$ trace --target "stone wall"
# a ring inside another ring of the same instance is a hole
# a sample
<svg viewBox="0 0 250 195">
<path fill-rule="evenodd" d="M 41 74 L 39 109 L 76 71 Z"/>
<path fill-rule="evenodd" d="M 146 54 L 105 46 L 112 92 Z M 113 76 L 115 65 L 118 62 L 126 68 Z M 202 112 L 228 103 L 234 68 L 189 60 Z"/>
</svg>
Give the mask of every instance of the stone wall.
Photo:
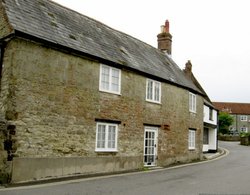
<svg viewBox="0 0 250 195">
<path fill-rule="evenodd" d="M 172 163 L 192 161 L 201 157 L 202 147 L 203 107 L 203 98 L 197 95 L 197 114 L 190 114 L 188 105 L 189 91 L 166 83 L 162 83 L 162 100 L 161 104 L 150 103 L 145 101 L 146 85 L 146 77 L 122 68 L 121 96 L 99 91 L 99 81 L 100 63 L 98 62 L 64 53 L 27 41 L 19 39 L 13 39 L 7 46 L 5 50 L 0 109 L 9 123 L 15 126 L 16 133 L 12 136 L 14 152 L 14 162 L 27 158 L 50 158 L 81 157 L 85 159 L 99 157 L 122 158 L 133 157 L 143 160 L 144 128 L 146 124 L 159 126 L 158 155 L 158 165 L 166 166 Z M 95 153 L 96 127 L 96 119 L 107 119 L 120 121 L 118 133 L 118 153 Z M 188 128 L 196 128 L 196 150 L 188 151 Z M 140 168 L 144 162 L 136 162 L 131 169 Z M 18 171 L 18 164 L 14 163 L 13 170 Z"/>
<path fill-rule="evenodd" d="M 218 136 L 218 140 L 225 141 L 240 141 L 240 136 L 238 135 L 225 135 L 219 134 Z"/>
<path fill-rule="evenodd" d="M 115 157 L 117 156 L 108 157 L 102 156 L 104 157 L 62 157 L 40 158 L 15 158 L 13 162 L 13 166 L 12 183 L 18 183 L 31 181 L 42 180 L 55 179 L 63 177 L 77 176 L 98 174 L 113 173 L 130 170 L 133 170 L 133 167 L 140 167 L 143 159 L 139 156 L 127 157 Z M 29 167 L 29 171 L 27 171 L 27 167 Z"/>
</svg>

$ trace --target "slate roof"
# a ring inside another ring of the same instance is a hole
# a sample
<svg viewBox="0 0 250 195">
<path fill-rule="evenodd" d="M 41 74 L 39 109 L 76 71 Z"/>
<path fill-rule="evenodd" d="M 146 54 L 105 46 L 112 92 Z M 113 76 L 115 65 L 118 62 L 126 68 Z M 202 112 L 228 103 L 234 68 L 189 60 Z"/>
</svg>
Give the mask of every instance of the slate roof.
<svg viewBox="0 0 250 195">
<path fill-rule="evenodd" d="M 250 103 L 237 103 L 221 102 L 213 102 L 214 106 L 219 110 L 223 112 L 227 112 L 231 114 L 239 114 L 250 115 Z"/>
<path fill-rule="evenodd" d="M 190 75 L 186 75 L 186 77 L 191 77 L 188 79 L 191 79 L 196 86 L 204 95 L 204 104 L 210 107 L 215 108 L 213 104 L 205 91 L 196 78 L 192 72 L 191 73 Z M 184 72 L 185 74 L 185 69 L 183 70 Z"/>
<path fill-rule="evenodd" d="M 21 33 L 53 44 L 58 47 L 62 47 L 80 52 L 82 54 L 97 58 L 100 62 L 105 59 L 107 63 L 114 64 L 126 68 L 126 67 L 143 73 L 157 77 L 165 81 L 201 94 L 204 95 L 202 91 L 194 85 L 194 83 L 185 77 L 183 72 L 172 59 L 162 52 L 155 48 L 131 36 L 111 28 L 104 24 L 86 16 L 62 6 L 49 0 L 0 0 L 4 4 L 8 20 L 10 24 L 14 29 L 13 33 L 20 36 Z"/>
</svg>

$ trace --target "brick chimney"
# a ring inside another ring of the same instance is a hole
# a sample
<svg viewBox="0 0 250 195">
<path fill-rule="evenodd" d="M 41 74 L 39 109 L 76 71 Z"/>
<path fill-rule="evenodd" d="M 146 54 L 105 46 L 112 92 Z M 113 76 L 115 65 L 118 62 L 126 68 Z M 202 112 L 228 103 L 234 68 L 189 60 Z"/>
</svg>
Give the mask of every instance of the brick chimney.
<svg viewBox="0 0 250 195">
<path fill-rule="evenodd" d="M 158 49 L 162 50 L 161 51 L 165 52 L 170 55 L 171 55 L 172 37 L 172 36 L 169 32 L 169 22 L 167 19 L 164 26 L 163 24 L 161 27 L 161 33 L 157 35 L 158 41 Z"/>
<path fill-rule="evenodd" d="M 192 75 L 192 65 L 190 60 L 189 59 L 185 65 L 185 67 L 184 71 L 185 75 L 187 75 L 190 79 Z"/>
</svg>

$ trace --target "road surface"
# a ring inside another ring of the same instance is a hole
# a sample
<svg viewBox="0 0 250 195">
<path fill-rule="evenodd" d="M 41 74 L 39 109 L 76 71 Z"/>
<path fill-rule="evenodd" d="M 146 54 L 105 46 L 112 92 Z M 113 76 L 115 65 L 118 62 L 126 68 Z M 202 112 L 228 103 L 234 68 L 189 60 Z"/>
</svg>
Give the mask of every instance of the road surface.
<svg viewBox="0 0 250 195">
<path fill-rule="evenodd" d="M 219 159 L 197 164 L 190 165 L 176 168 L 166 169 L 119 175 L 94 178 L 66 181 L 58 183 L 54 183 L 39 185 L 4 189 L 0 189 L 0 195 L 72 195 L 159 195 L 217 195 L 221 194 L 226 195 L 250 195 L 250 147 L 239 145 L 239 142 L 219 142 L 219 146 L 227 149 L 231 152 L 226 156 Z"/>
</svg>

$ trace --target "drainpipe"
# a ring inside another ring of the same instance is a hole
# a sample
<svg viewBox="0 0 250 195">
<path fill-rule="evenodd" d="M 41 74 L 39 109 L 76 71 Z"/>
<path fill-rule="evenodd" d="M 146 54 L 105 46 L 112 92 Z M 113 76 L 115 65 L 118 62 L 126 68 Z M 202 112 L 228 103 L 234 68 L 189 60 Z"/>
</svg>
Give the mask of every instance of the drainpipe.
<svg viewBox="0 0 250 195">
<path fill-rule="evenodd" d="M 219 110 L 217 110 L 217 133 L 216 131 L 217 135 L 216 146 L 216 153 L 218 150 L 218 144 L 219 132 L 218 134 L 219 128 Z"/>
<path fill-rule="evenodd" d="M 236 122 L 236 129 L 240 134 L 240 131 L 238 129 L 238 116 L 239 115 L 235 114 Z"/>
</svg>

